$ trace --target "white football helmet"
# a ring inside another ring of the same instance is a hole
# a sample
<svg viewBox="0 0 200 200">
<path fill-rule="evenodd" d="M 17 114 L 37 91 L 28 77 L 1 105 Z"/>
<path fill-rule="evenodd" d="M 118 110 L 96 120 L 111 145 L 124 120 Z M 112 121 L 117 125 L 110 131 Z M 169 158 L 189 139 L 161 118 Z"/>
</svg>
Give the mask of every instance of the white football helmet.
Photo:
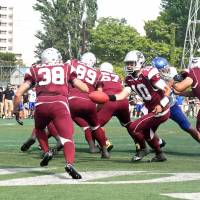
<svg viewBox="0 0 200 200">
<path fill-rule="evenodd" d="M 141 52 L 137 50 L 133 50 L 133 51 L 128 52 L 125 57 L 124 62 L 126 64 L 125 69 L 125 71 L 129 73 L 133 73 L 135 71 L 139 71 L 142 67 L 145 61 L 145 57 L 144 56 Z"/>
<path fill-rule="evenodd" d="M 200 67 L 200 57 L 193 57 L 191 61 L 191 63 L 190 67 Z"/>
<path fill-rule="evenodd" d="M 41 63 L 44 64 L 49 64 L 54 65 L 60 63 L 62 63 L 62 58 L 61 54 L 57 49 L 53 48 L 48 48 L 44 50 L 41 55 Z"/>
<path fill-rule="evenodd" d="M 93 53 L 89 52 L 87 52 L 83 54 L 81 58 L 81 62 L 82 62 L 89 67 L 92 68 L 95 66 L 96 62 L 96 57 Z"/>
<path fill-rule="evenodd" d="M 108 62 L 105 62 L 101 64 L 100 67 L 100 71 L 105 71 L 106 72 L 113 73 L 113 65 L 112 64 Z"/>
</svg>

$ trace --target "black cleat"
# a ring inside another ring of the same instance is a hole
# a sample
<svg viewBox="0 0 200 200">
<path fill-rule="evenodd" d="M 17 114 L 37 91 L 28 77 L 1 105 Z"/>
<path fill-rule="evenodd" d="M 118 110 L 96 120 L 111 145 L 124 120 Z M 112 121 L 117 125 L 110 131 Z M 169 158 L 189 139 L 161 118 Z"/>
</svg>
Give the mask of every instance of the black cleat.
<svg viewBox="0 0 200 200">
<path fill-rule="evenodd" d="M 65 167 L 66 172 L 74 179 L 81 179 L 82 177 L 75 169 L 71 164 L 67 164 Z"/>
<path fill-rule="evenodd" d="M 162 148 L 166 145 L 166 141 L 162 139 L 161 138 L 162 142 L 160 145 L 160 148 Z"/>
<path fill-rule="evenodd" d="M 144 157 L 149 154 L 149 150 L 146 148 L 144 149 L 138 149 L 136 153 L 132 158 L 132 162 L 136 162 L 142 160 L 143 158 Z"/>
<path fill-rule="evenodd" d="M 150 162 L 163 162 L 167 160 L 167 159 L 163 153 L 162 152 L 158 154 L 150 160 L 152 161 Z"/>
<path fill-rule="evenodd" d="M 30 139 L 27 140 L 21 147 L 21 151 L 25 152 L 26 151 L 35 143 L 35 139 L 30 138 Z"/>
<path fill-rule="evenodd" d="M 50 151 L 49 151 L 45 153 L 43 157 L 41 162 L 40 163 L 41 168 L 42 167 L 47 166 L 49 161 L 53 158 L 53 153 Z"/>
</svg>

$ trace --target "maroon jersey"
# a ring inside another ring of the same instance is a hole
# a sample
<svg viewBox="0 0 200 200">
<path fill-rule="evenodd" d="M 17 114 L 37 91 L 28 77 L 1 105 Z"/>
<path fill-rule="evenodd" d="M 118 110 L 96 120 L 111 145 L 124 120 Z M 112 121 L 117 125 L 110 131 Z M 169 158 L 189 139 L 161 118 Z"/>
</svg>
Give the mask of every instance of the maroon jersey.
<svg viewBox="0 0 200 200">
<path fill-rule="evenodd" d="M 27 81 L 25 80 L 31 81 L 32 85 L 36 86 L 36 93 L 37 97 L 42 96 L 52 96 L 59 95 L 63 96 L 68 97 L 69 89 L 69 82 L 73 81 L 77 76 L 75 69 L 69 64 L 63 64 L 61 65 L 54 66 L 46 65 L 39 65 L 32 67 L 26 72 L 24 80 Z"/>
<path fill-rule="evenodd" d="M 198 67 L 193 67 L 195 68 L 191 68 L 185 71 L 184 75 L 190 77 L 193 81 L 192 85 L 192 89 L 194 96 L 200 99 L 200 83 L 199 85 L 200 81 L 200 68 Z"/>
<path fill-rule="evenodd" d="M 103 91 L 107 94 L 109 95 L 113 95 L 119 93 L 123 90 L 122 83 L 122 82 L 119 76 L 113 73 L 105 72 L 103 71 L 101 72 L 102 76 L 100 80 L 101 82 L 101 86 L 103 87 Z"/>
<path fill-rule="evenodd" d="M 131 87 L 131 89 L 135 92 L 142 98 L 146 108 L 147 108 L 150 113 L 155 107 L 155 106 L 160 104 L 160 100 L 164 97 L 164 91 L 161 90 L 156 88 L 154 85 L 156 82 L 160 80 L 160 76 L 158 71 L 157 69 L 150 66 L 149 67 L 145 67 L 140 74 L 138 78 L 134 79 L 131 75 L 128 75 L 125 80 L 125 85 Z"/>
<path fill-rule="evenodd" d="M 71 62 L 70 60 L 72 66 L 76 69 L 77 77 L 77 78 L 81 80 L 85 83 L 86 83 L 89 89 L 89 92 L 91 92 L 95 90 L 98 86 L 100 83 L 101 74 L 100 71 L 93 68 L 91 68 L 87 66 L 83 63 L 77 60 L 72 60 Z M 75 96 L 80 95 L 80 91 L 78 89 L 74 88 L 70 89 L 70 96 Z"/>
</svg>

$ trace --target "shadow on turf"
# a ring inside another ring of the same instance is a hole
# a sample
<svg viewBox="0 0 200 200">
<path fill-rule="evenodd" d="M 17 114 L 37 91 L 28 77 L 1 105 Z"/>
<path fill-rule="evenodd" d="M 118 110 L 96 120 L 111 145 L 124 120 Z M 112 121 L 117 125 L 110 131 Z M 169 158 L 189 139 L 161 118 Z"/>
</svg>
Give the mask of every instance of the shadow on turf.
<svg viewBox="0 0 200 200">
<path fill-rule="evenodd" d="M 165 150 L 163 151 L 166 155 L 170 155 L 183 156 L 187 156 L 191 157 L 189 156 L 195 157 L 199 157 L 200 156 L 200 152 L 195 153 L 187 152 L 177 152 L 169 150 Z"/>
</svg>

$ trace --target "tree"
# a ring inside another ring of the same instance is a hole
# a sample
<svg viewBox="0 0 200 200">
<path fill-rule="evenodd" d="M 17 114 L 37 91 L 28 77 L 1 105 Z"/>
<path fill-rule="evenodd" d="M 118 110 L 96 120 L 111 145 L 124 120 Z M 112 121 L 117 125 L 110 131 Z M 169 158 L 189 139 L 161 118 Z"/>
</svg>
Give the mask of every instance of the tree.
<svg viewBox="0 0 200 200">
<path fill-rule="evenodd" d="M 94 53 L 95 53 L 100 62 L 102 62 L 106 61 L 111 62 L 116 65 L 122 64 L 123 62 L 124 57 L 127 52 L 134 49 L 138 49 L 139 43 L 137 42 L 140 37 L 139 33 L 137 32 L 135 28 L 131 27 L 126 24 L 126 20 L 122 19 L 116 19 L 109 17 L 107 18 L 102 18 L 98 20 L 98 24 L 96 28 L 90 30 L 90 39 L 89 37 L 90 45 L 90 50 Z"/>
<path fill-rule="evenodd" d="M 146 37 L 150 39 L 155 42 L 168 43 L 170 42 L 170 30 L 169 25 L 168 25 L 162 20 L 161 20 L 159 16 L 156 20 L 152 20 L 145 22 L 144 29 L 146 33 Z"/>
<path fill-rule="evenodd" d="M 164 21 L 166 25 L 171 25 L 169 24 L 174 23 L 176 26 L 176 36 L 179 36 L 177 37 L 176 38 L 176 46 L 180 46 L 183 47 L 184 43 L 185 35 L 187 26 L 189 10 L 190 6 L 190 0 L 162 0 L 161 2 L 161 6 L 163 10 L 160 14 L 160 19 Z"/>
<path fill-rule="evenodd" d="M 5 53 L 0 52 L 0 80 L 1 84 L 4 82 L 9 82 L 9 80 L 11 73 L 15 68 L 16 70 L 16 59 L 15 54 L 7 52 Z"/>
<path fill-rule="evenodd" d="M 86 7 L 87 23 L 87 28 L 90 28 L 94 26 L 96 20 L 97 4 L 96 0 L 56 0 L 58 1 L 52 0 L 37 0 L 37 3 L 32 7 L 37 11 L 41 12 L 41 21 L 43 25 L 44 31 L 37 32 L 36 37 L 41 41 L 37 47 L 36 54 L 39 56 L 43 50 L 52 46 L 58 49 L 61 53 L 65 61 L 71 57 L 75 57 L 79 54 L 82 38 L 82 31 L 81 33 L 82 25 L 82 18 Z"/>
</svg>

